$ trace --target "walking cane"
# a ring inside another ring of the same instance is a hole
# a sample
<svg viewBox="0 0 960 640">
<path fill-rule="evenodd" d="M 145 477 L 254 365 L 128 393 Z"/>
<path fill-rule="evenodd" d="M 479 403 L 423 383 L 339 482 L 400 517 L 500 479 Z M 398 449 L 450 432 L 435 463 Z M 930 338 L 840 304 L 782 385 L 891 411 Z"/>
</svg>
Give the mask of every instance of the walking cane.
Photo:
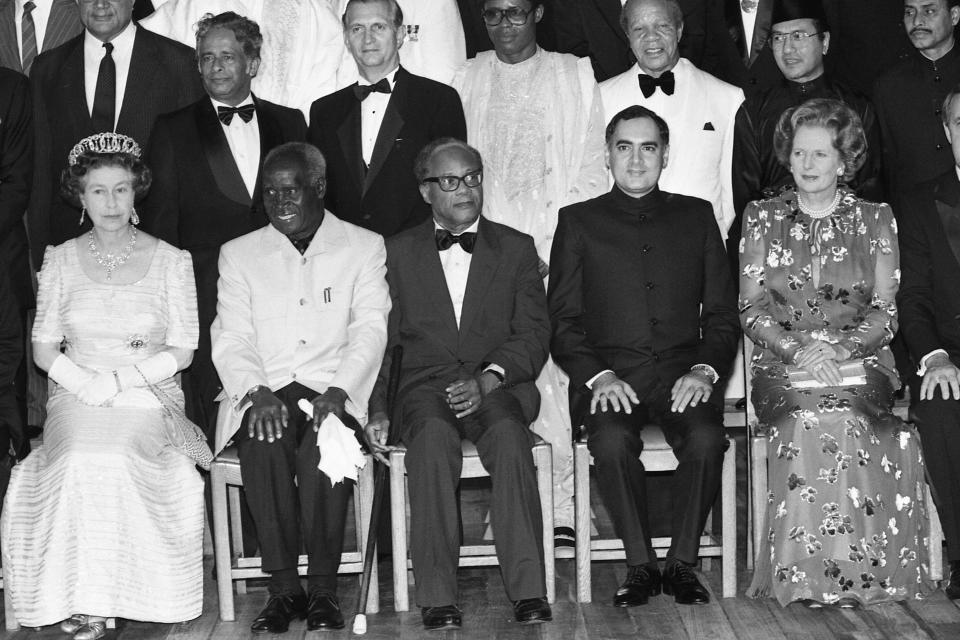
<svg viewBox="0 0 960 640">
<path fill-rule="evenodd" d="M 372 510 L 366 545 L 360 591 L 352 630 L 354 634 L 363 635 L 367 630 L 367 624 L 365 612 L 367 603 L 373 564 L 375 560 L 380 516 L 382 509 L 384 486 L 387 474 L 387 465 L 381 463 L 376 469 Z M 387 387 L 386 406 L 388 415 L 391 419 L 399 383 L 401 363 L 403 354 L 403 349 L 401 345 L 395 345 L 391 353 L 392 358 Z M 387 446 L 395 445 L 399 429 L 394 424 L 388 429 Z"/>
</svg>

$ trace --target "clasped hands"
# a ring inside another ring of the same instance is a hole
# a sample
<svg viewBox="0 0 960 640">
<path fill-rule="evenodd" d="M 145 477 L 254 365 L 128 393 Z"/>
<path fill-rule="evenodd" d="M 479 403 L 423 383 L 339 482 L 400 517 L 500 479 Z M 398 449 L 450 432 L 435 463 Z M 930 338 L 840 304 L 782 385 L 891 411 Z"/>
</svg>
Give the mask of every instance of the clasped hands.
<svg viewBox="0 0 960 640">
<path fill-rule="evenodd" d="M 633 405 L 639 404 L 639 398 L 629 384 L 619 378 L 612 371 L 603 374 L 593 382 L 590 414 L 596 414 L 598 406 L 603 413 L 609 410 L 631 414 Z M 688 406 L 695 407 L 700 403 L 708 401 L 714 386 L 706 373 L 698 371 L 690 371 L 676 380 L 671 390 L 671 412 L 682 413 Z"/>
<path fill-rule="evenodd" d="M 839 386 L 843 379 L 839 369 L 839 363 L 850 359 L 851 353 L 848 349 L 838 344 L 832 344 L 820 341 L 805 346 L 796 352 L 794 358 L 794 365 L 808 372 L 819 382 L 827 386 Z"/>
</svg>

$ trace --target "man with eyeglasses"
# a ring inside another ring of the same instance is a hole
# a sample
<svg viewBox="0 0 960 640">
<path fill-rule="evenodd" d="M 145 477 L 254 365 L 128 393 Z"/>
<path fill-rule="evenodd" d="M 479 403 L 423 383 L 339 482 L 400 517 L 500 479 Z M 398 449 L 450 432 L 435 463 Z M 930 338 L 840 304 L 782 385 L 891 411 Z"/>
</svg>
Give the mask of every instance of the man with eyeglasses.
<svg viewBox="0 0 960 640">
<path fill-rule="evenodd" d="M 901 62 L 878 78 L 874 88 L 873 98 L 881 128 L 884 176 L 888 200 L 892 203 L 894 212 L 898 217 L 911 214 L 900 206 L 900 199 L 904 193 L 924 181 L 931 180 L 950 170 L 953 165 L 953 156 L 942 126 L 942 103 L 950 89 L 960 82 L 960 49 L 956 47 L 955 28 L 960 20 L 960 0 L 904 0 L 903 26 L 916 51 L 910 58 Z"/>
<path fill-rule="evenodd" d="M 737 216 L 726 244 L 736 273 L 740 269 L 737 265 L 741 215 L 749 201 L 775 196 L 783 187 L 793 184 L 791 174 L 777 159 L 773 141 L 775 131 L 781 115 L 785 110 L 814 98 L 831 98 L 843 101 L 860 116 L 867 137 L 868 149 L 866 161 L 849 186 L 861 197 L 874 201 L 883 201 L 880 168 L 880 132 L 873 107 L 868 98 L 832 78 L 824 71 L 825 55 L 833 43 L 821 0 L 774 0 L 770 42 L 777 65 L 782 75 L 781 84 L 760 95 L 748 97 L 737 117 L 734 150 L 734 200 Z"/>
<path fill-rule="evenodd" d="M 429 208 L 420 198 L 412 169 L 417 153 L 429 141 L 442 136 L 467 137 L 461 102 L 455 90 L 447 85 L 411 73 L 400 65 L 399 51 L 405 40 L 404 15 L 396 0 L 348 0 L 343 16 L 344 36 L 348 50 L 356 62 L 360 75 L 358 82 L 318 100 L 311 107 L 308 141 L 320 148 L 327 159 L 327 207 L 345 220 L 387 236 L 417 225 L 429 216 Z"/>
<path fill-rule="evenodd" d="M 324 209 L 325 179 L 324 156 L 313 146 L 301 142 L 290 142 L 273 149 L 264 159 L 261 182 L 269 225 L 226 243 L 220 251 L 217 316 L 211 330 L 213 358 L 225 390 L 213 452 L 219 452 L 231 439 L 236 445 L 247 500 L 259 537 L 263 571 L 269 574 L 267 604 L 250 625 L 253 633 L 284 633 L 294 618 L 306 618 L 307 630 L 343 628 L 344 620 L 336 594 L 347 507 L 354 482 L 347 477 L 337 481 L 318 468 L 321 458 L 317 443 L 319 425 L 331 413 L 362 438 L 369 396 L 376 379 L 387 338 L 387 319 L 391 304 L 386 279 L 384 240 L 376 234 L 343 221 Z M 307 554 L 307 593 L 302 590 L 297 567 L 302 548 Z M 301 400 L 312 404 L 312 418 L 299 408 Z M 368 443 L 376 455 L 384 451 L 377 443 Z"/>
<path fill-rule="evenodd" d="M 484 156 L 486 217 L 533 236 L 545 277 L 559 208 L 602 194 L 607 189 L 607 172 L 603 162 L 603 108 L 590 61 L 570 55 L 545 51 L 537 45 L 538 24 L 544 16 L 544 3 L 536 0 L 484 0 L 481 13 L 495 50 L 478 54 L 459 71 L 452 84 L 459 92 L 466 113 L 468 137 Z M 531 429 L 551 444 L 554 458 L 554 501 L 556 545 L 572 547 L 574 530 L 571 429 L 566 377 L 553 362 L 548 362 L 537 382 L 542 398 L 540 413 Z"/>
<path fill-rule="evenodd" d="M 432 219 L 387 239 L 387 267 L 392 301 L 388 349 L 370 404 L 369 439 L 384 442 L 388 429 L 399 429 L 399 440 L 405 444 L 411 511 L 411 555 L 416 585 L 416 598 L 426 630 L 461 628 L 457 583 L 460 531 L 457 491 L 462 461 L 461 438 L 472 441 L 492 479 L 491 516 L 500 568 L 508 597 L 514 604 L 515 621 L 522 624 L 549 621 L 552 614 L 546 599 L 541 513 L 528 426 L 537 415 L 540 398 L 534 382 L 547 358 L 550 330 L 543 283 L 532 238 L 484 217 L 483 163 L 479 152 L 458 139 L 442 138 L 429 143 L 419 154 L 414 167 L 420 193 L 432 210 Z M 385 384 L 393 345 L 404 347 L 401 377 L 393 416 L 386 415 Z"/>
<path fill-rule="evenodd" d="M 627 0 L 621 14 L 621 23 L 638 62 L 629 70 L 600 84 L 606 120 L 630 105 L 641 105 L 661 115 L 671 128 L 671 161 L 660 176 L 660 184 L 665 190 L 706 200 L 711 203 L 720 232 L 725 238 L 735 217 L 732 184 L 732 161 L 735 116 L 744 99 L 743 91 L 699 69 L 680 55 L 679 44 L 684 28 L 682 9 L 676 0 Z"/>
</svg>

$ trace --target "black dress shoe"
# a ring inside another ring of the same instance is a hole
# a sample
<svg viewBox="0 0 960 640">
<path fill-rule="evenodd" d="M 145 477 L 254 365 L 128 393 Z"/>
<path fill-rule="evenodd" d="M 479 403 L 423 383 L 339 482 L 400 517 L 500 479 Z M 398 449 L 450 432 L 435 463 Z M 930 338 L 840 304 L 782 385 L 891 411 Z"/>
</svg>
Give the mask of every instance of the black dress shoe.
<svg viewBox="0 0 960 640">
<path fill-rule="evenodd" d="M 953 600 L 957 600 L 960 599 L 960 561 L 950 562 L 949 584 L 944 588 L 947 597 Z"/>
<path fill-rule="evenodd" d="M 460 629 L 462 622 L 462 614 L 459 608 L 455 604 L 435 607 L 422 607 L 422 619 L 425 630 L 453 629 Z"/>
<path fill-rule="evenodd" d="M 661 594 L 661 575 L 659 570 L 646 565 L 636 565 L 628 567 L 628 574 L 625 581 L 615 594 L 613 603 L 614 607 L 629 607 L 647 604 L 649 598 Z"/>
<path fill-rule="evenodd" d="M 338 600 L 335 595 L 323 592 L 314 592 L 310 596 L 307 613 L 307 630 L 330 629 L 342 629 L 344 625 L 344 620 Z"/>
<path fill-rule="evenodd" d="M 522 624 L 530 624 L 552 621 L 552 614 L 550 606 L 545 597 L 518 600 L 514 604 L 515 622 Z"/>
<path fill-rule="evenodd" d="M 663 594 L 674 595 L 676 604 L 704 604 L 709 602 L 709 594 L 697 577 L 692 567 L 680 561 L 668 563 L 663 576 Z"/>
<path fill-rule="evenodd" d="M 287 631 L 291 620 L 297 618 L 302 619 L 306 617 L 307 607 L 307 600 L 304 592 L 293 594 L 271 595 L 266 605 L 251 625 L 251 630 L 255 633 L 283 633 Z"/>
</svg>

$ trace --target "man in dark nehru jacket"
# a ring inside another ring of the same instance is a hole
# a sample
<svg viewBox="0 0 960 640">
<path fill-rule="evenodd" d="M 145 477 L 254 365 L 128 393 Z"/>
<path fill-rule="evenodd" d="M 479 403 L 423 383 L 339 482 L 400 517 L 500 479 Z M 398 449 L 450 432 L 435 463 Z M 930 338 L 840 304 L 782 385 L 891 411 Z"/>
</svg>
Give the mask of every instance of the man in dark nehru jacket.
<svg viewBox="0 0 960 640">
<path fill-rule="evenodd" d="M 143 229 L 192 254 L 197 287 L 198 309 L 201 330 L 199 346 L 184 380 L 188 414 L 211 436 L 217 413 L 215 400 L 221 386 L 210 356 L 210 327 L 216 314 L 217 292 L 217 261 L 221 245 L 267 224 L 259 176 L 263 158 L 274 147 L 286 142 L 305 140 L 307 126 L 300 111 L 261 100 L 251 93 L 251 83 L 259 69 L 263 39 L 258 24 L 231 11 L 202 19 L 196 26 L 199 73 L 207 95 L 183 109 L 158 117 L 148 147 L 147 164 L 153 172 L 153 187 L 141 207 Z"/>
<path fill-rule="evenodd" d="M 835 80 L 825 73 L 824 62 L 827 51 L 835 44 L 820 0 L 774 0 L 770 44 L 782 77 L 779 85 L 759 95 L 748 97 L 736 120 L 733 170 L 734 202 L 738 216 L 728 237 L 728 253 L 736 265 L 742 212 L 750 201 L 774 195 L 781 188 L 792 183 L 791 173 L 777 159 L 773 141 L 778 121 L 785 110 L 813 98 L 832 98 L 844 101 L 861 117 L 868 142 L 867 161 L 857 174 L 851 186 L 860 196 L 877 202 L 883 199 L 880 181 L 880 131 L 872 105 L 867 97 Z"/>
<path fill-rule="evenodd" d="M 955 28 L 960 20 L 960 0 L 905 0 L 903 19 L 906 32 L 916 50 L 910 58 L 898 64 L 880 77 L 875 84 L 873 98 L 881 128 L 883 151 L 883 164 L 888 200 L 898 218 L 909 213 L 901 210 L 898 200 L 901 194 L 921 182 L 932 179 L 949 170 L 953 165 L 952 154 L 942 126 L 942 102 L 947 94 L 960 80 L 960 51 L 955 45 Z"/>
<path fill-rule="evenodd" d="M 548 300 L 553 328 L 552 357 L 570 376 L 571 402 L 579 411 L 596 465 L 601 496 L 624 545 L 628 567 L 627 579 L 614 596 L 614 606 L 639 606 L 662 590 L 681 604 L 707 603 L 710 597 L 693 570 L 706 517 L 718 491 L 725 441 L 722 411 L 723 393 L 718 381 L 726 377 L 735 356 L 739 335 L 736 299 L 723 243 L 709 202 L 696 198 L 660 191 L 657 180 L 669 154 L 669 131 L 665 121 L 649 109 L 634 105 L 614 115 L 606 130 L 606 159 L 616 184 L 609 194 L 561 209 L 551 255 Z M 647 510 L 644 467 L 638 458 L 642 450 L 641 429 L 652 420 L 660 425 L 679 462 L 675 482 L 672 540 L 662 577 L 651 541 Z"/>
<path fill-rule="evenodd" d="M 912 413 L 919 432 L 932 491 L 947 545 L 947 556 L 950 563 L 949 582 L 944 591 L 952 599 L 960 599 L 960 475 L 956 472 L 960 464 L 960 322 L 960 288 L 956 285 L 960 279 L 960 168 L 960 86 L 956 86 L 943 103 L 943 125 L 951 147 L 954 164 L 944 174 L 905 193 L 901 199 L 900 249 L 902 280 L 897 300 L 900 314 L 900 333 L 919 368 L 918 375 L 922 377 L 919 393 L 913 394 Z"/>
</svg>

